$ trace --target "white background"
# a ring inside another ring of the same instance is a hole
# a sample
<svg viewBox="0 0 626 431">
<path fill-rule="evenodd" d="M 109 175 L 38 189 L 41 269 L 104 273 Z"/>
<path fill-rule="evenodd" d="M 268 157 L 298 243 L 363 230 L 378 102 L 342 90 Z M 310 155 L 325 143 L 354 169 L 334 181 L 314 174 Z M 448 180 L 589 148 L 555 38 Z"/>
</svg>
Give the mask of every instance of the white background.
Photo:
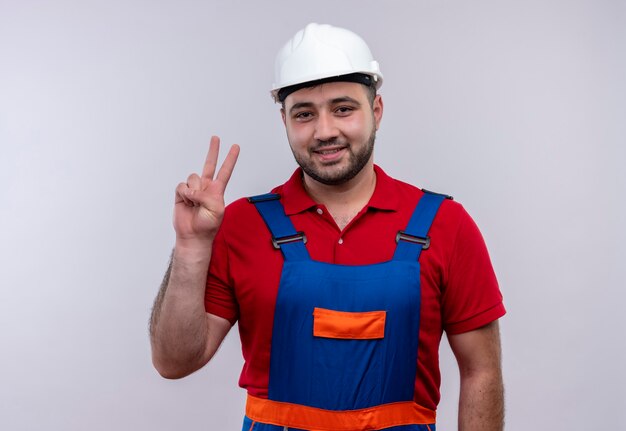
<svg viewBox="0 0 626 431">
<path fill-rule="evenodd" d="M 508 430 L 544 429 L 549 430 L 626 429 L 626 359 L 624 271 L 626 161 L 626 3 L 618 0 L 436 1 L 248 1 L 61 1 L 0 0 L 0 430 L 239 430 L 245 392 L 236 386 L 242 360 L 236 331 L 232 331 L 215 360 L 203 370 L 181 381 L 165 381 L 152 369 L 146 323 L 174 241 L 171 217 L 174 186 L 202 165 L 210 135 L 219 134 L 225 144 L 239 143 L 243 149 L 226 200 L 263 192 L 284 181 L 295 167 L 277 111 L 269 96 L 275 53 L 284 42 L 309 21 L 328 23 L 353 29 L 367 40 L 384 73 L 385 113 L 377 141 L 376 160 L 389 174 L 423 187 L 451 194 L 468 209 L 484 232 L 509 312 L 502 322 Z M 457 372 L 449 349 L 442 348 L 443 381 L 438 430 L 456 430 Z"/>
</svg>

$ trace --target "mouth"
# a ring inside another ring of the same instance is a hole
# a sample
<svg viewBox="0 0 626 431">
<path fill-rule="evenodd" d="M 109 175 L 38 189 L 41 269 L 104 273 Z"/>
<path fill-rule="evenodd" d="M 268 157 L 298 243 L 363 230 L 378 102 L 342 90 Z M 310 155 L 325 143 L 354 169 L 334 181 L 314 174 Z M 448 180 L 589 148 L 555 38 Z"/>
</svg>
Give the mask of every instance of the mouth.
<svg viewBox="0 0 626 431">
<path fill-rule="evenodd" d="M 327 146 L 323 147 L 312 150 L 312 153 L 317 155 L 321 160 L 323 162 L 333 162 L 339 160 L 348 147 L 346 146 Z"/>
<path fill-rule="evenodd" d="M 338 147 L 334 148 L 326 148 L 315 150 L 312 152 L 323 155 L 328 155 L 337 153 L 342 150 L 346 148 L 344 147 Z"/>
</svg>

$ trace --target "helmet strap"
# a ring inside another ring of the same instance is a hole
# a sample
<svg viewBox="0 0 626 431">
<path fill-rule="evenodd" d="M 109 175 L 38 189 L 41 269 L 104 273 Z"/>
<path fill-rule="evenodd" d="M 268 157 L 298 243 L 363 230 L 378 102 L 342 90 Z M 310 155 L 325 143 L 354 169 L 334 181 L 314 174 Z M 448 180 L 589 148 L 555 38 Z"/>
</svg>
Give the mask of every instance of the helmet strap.
<svg viewBox="0 0 626 431">
<path fill-rule="evenodd" d="M 282 88 L 278 91 L 277 96 L 279 102 L 283 103 L 287 96 L 292 93 L 301 89 L 314 87 L 322 84 L 334 82 L 351 82 L 363 84 L 369 87 L 375 85 L 371 75 L 360 73 L 352 73 L 350 74 L 330 77 L 317 80 L 309 81 Z"/>
</svg>

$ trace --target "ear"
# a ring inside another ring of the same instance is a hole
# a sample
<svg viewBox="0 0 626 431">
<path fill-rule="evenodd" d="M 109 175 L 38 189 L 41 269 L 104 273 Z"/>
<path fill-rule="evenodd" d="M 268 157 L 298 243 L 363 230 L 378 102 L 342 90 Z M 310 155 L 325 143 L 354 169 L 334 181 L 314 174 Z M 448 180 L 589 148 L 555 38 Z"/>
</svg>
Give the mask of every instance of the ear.
<svg viewBox="0 0 626 431">
<path fill-rule="evenodd" d="M 285 109 L 283 108 L 280 109 L 282 120 L 284 125 L 286 126 L 286 116 Z"/>
<path fill-rule="evenodd" d="M 372 106 L 374 119 L 375 120 L 376 130 L 378 130 L 382 119 L 383 113 L 383 106 L 384 108 L 382 97 L 380 94 L 377 94 L 375 98 Z"/>
</svg>

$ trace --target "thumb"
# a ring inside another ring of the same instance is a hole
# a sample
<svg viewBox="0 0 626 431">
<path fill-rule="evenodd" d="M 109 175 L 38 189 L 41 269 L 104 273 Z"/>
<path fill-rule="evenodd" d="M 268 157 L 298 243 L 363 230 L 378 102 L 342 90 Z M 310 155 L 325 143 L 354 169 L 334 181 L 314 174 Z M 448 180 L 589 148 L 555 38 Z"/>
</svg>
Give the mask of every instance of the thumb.
<svg viewBox="0 0 626 431">
<path fill-rule="evenodd" d="M 211 198 L 211 194 L 206 192 L 206 191 L 195 189 L 186 188 L 184 191 L 185 198 L 192 202 L 196 206 L 203 206 L 207 208 L 211 207 L 212 200 Z"/>
</svg>

